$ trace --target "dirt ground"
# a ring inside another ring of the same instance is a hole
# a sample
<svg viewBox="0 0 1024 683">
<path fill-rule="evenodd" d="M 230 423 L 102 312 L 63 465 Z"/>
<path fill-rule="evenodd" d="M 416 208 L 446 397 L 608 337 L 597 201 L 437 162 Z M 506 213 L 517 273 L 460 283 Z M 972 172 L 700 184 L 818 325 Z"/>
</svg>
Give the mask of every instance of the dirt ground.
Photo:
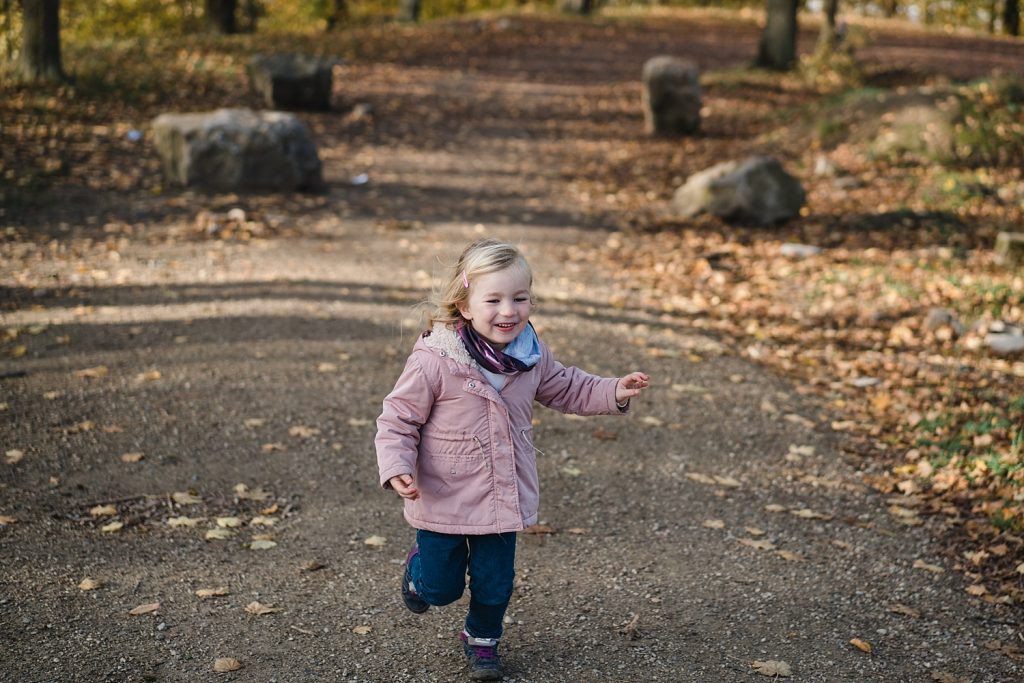
<svg viewBox="0 0 1024 683">
<path fill-rule="evenodd" d="M 377 488 L 372 423 L 419 330 L 418 304 L 464 242 L 486 233 L 521 244 L 537 274 L 539 332 L 562 360 L 606 376 L 642 368 L 654 382 L 628 417 L 571 418 L 537 408 L 535 434 L 542 480 L 542 533 L 521 535 L 517 584 L 502 645 L 509 681 L 759 681 L 754 661 L 785 661 L 798 681 L 1020 681 L 1024 675 L 1019 608 L 980 602 L 928 526 L 903 526 L 858 474 L 863 465 L 844 455 L 827 411 L 805 392 L 736 354 L 728 343 L 665 316 L 610 303 L 630 296 L 607 272 L 577 257 L 612 240 L 644 238 L 619 232 L 613 202 L 582 194 L 572 169 L 614 157 L 615 144 L 643 145 L 639 111 L 616 109 L 619 91 L 638 94 L 635 66 L 670 39 L 658 24 L 641 25 L 621 59 L 631 65 L 592 76 L 592 62 L 475 53 L 472 68 L 439 55 L 417 64 L 359 63 L 346 66 L 342 110 L 308 117 L 321 146 L 328 189 L 321 195 L 269 199 L 192 193 L 65 195 L 60 205 L 19 207 L 18 229 L 4 238 L 0 276 L 3 328 L 19 330 L 0 362 L 0 516 L 0 678 L 4 681 L 454 681 L 466 678 L 456 637 L 467 601 L 418 616 L 404 610 L 397 587 L 411 536 L 397 498 Z M 249 234 L 210 234 L 194 226 L 197 212 L 243 208 L 258 225 Z M 719 132 L 686 145 L 723 157 L 738 148 L 724 114 Z M 411 128 L 390 128 L 388 114 L 399 107 L 422 114 Z M 612 107 L 584 117 L 580 98 L 606 99 Z M 216 675 L 214 661 L 234 657 L 242 668 Z M 553 122 L 574 116 L 582 123 L 569 136 Z M 372 103 L 372 114 L 353 118 L 347 109 L 358 102 Z M 594 30 L 585 54 L 601 53 L 600 31 Z M 221 588 L 225 594 L 201 599 L 195 591 Z M 710 105 L 728 112 L 727 93 Z M 673 47 L 700 52 L 696 39 Z M 254 601 L 274 611 L 251 614 Z"/>
</svg>

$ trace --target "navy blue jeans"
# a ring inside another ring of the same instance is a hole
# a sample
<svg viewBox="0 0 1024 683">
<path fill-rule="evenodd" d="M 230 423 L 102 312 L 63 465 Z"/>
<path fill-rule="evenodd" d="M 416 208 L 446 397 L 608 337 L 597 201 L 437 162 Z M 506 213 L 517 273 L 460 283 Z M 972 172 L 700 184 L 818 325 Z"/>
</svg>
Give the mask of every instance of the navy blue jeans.
<svg viewBox="0 0 1024 683">
<path fill-rule="evenodd" d="M 455 535 L 417 530 L 419 552 L 410 565 L 409 570 L 417 595 L 430 605 L 443 606 L 458 600 L 465 590 L 467 571 L 470 579 L 470 605 L 464 629 L 471 635 L 480 638 L 498 638 L 502 635 L 504 615 L 513 591 L 516 534 Z"/>
</svg>

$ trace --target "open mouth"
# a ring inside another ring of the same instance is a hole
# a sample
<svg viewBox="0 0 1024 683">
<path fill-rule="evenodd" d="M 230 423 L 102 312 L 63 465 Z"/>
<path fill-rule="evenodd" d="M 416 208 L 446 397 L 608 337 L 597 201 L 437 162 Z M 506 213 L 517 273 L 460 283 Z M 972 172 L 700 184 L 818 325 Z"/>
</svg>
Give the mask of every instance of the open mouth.
<svg viewBox="0 0 1024 683">
<path fill-rule="evenodd" d="M 494 325 L 499 329 L 506 331 L 509 331 L 515 328 L 516 323 L 498 323 Z"/>
</svg>

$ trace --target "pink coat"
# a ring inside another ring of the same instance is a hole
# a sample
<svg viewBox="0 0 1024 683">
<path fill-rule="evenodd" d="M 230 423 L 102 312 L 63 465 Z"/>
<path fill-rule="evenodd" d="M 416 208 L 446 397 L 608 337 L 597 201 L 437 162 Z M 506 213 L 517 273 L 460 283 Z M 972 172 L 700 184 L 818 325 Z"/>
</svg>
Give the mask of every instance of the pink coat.
<svg viewBox="0 0 1024 683">
<path fill-rule="evenodd" d="M 418 340 L 392 392 L 385 398 L 375 441 L 381 486 L 389 489 L 391 477 L 411 473 L 421 497 L 417 501 L 405 500 L 404 516 L 414 528 L 453 534 L 484 534 L 520 531 L 538 520 L 539 486 L 535 452 L 532 442 L 532 414 L 534 401 L 563 412 L 587 415 L 622 413 L 615 403 L 616 378 L 598 378 L 574 367 L 563 367 L 541 341 L 541 359 L 531 371 L 510 376 L 500 392 L 488 382 L 453 330 L 439 325 Z"/>
</svg>

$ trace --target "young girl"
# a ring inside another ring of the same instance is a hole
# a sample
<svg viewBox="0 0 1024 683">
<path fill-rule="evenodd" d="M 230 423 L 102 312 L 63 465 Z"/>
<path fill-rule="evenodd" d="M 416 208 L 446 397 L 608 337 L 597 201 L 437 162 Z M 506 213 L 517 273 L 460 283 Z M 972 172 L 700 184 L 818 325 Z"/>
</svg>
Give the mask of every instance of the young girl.
<svg viewBox="0 0 1024 683">
<path fill-rule="evenodd" d="M 401 589 L 405 606 L 417 613 L 458 600 L 464 592 L 467 571 L 470 579 L 470 605 L 461 638 L 473 680 L 498 680 L 503 674 L 497 647 L 513 587 L 516 533 L 537 522 L 539 497 L 538 475 L 532 438 L 533 401 L 563 412 L 585 415 L 625 413 L 630 399 L 648 386 L 649 376 L 638 371 L 621 378 L 601 378 L 558 363 L 537 336 L 530 322 L 532 273 L 523 256 L 512 246 L 488 238 L 469 245 L 462 253 L 430 319 L 431 327 L 417 342 L 394 389 L 384 400 L 375 440 L 381 485 L 403 497 L 405 518 L 418 532 L 407 558 Z"/>
</svg>

